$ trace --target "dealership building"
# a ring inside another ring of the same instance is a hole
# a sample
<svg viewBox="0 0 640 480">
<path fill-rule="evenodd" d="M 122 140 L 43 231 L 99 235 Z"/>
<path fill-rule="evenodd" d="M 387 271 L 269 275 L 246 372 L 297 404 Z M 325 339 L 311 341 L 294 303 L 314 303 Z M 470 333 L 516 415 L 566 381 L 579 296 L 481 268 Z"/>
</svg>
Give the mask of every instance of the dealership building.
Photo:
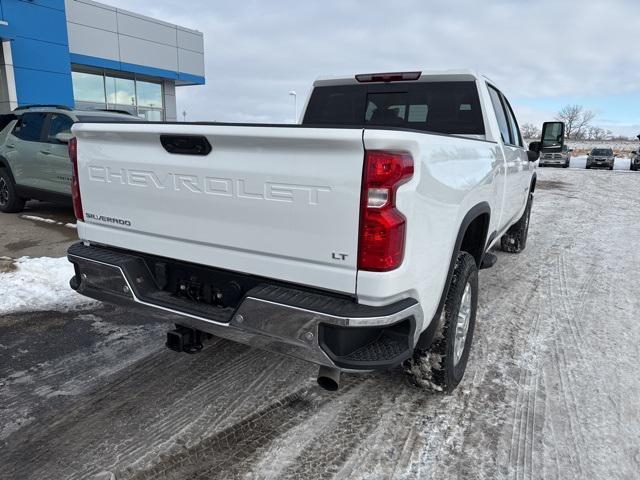
<svg viewBox="0 0 640 480">
<path fill-rule="evenodd" d="M 184 86 L 205 84 L 203 36 L 200 32 L 89 0 L 0 0 L 0 113 L 6 113 L 19 106 L 31 104 L 63 105 L 80 109 L 108 109 L 125 110 L 148 120 L 177 121 L 175 88 Z"/>
</svg>

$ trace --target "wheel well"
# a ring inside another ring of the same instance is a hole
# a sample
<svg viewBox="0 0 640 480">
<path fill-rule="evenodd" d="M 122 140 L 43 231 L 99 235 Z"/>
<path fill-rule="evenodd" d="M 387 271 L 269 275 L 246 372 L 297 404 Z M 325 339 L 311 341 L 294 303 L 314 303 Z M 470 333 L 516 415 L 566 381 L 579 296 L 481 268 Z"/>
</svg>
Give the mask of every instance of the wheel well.
<svg viewBox="0 0 640 480">
<path fill-rule="evenodd" d="M 0 157 L 0 170 L 4 168 L 7 172 L 12 181 L 15 183 L 15 179 L 13 175 L 12 171 L 6 159 L 2 157 Z"/>
<path fill-rule="evenodd" d="M 490 213 L 482 213 L 472 220 L 467 227 L 460 247 L 460 251 L 465 251 L 471 254 L 474 258 L 478 267 L 481 265 L 483 254 L 484 256 L 489 225 Z"/>
</svg>

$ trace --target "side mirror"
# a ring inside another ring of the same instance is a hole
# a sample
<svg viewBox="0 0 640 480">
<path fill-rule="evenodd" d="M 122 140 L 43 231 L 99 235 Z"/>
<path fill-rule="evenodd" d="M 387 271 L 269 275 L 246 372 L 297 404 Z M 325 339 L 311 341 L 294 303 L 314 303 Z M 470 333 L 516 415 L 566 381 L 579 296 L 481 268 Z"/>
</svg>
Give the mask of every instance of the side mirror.
<svg viewBox="0 0 640 480">
<path fill-rule="evenodd" d="M 528 146 L 529 151 L 533 151 L 534 152 L 539 153 L 541 149 L 541 142 L 537 141 L 535 141 L 530 143 L 529 144 L 529 148 Z"/>
<path fill-rule="evenodd" d="M 73 135 L 71 132 L 61 132 L 57 134 L 56 133 L 55 138 L 56 140 L 61 143 L 68 144 Z"/>
<path fill-rule="evenodd" d="M 529 162 L 534 162 L 538 160 L 539 158 L 539 152 L 537 151 L 528 150 L 527 153 L 528 158 Z"/>
<path fill-rule="evenodd" d="M 561 152 L 564 145 L 564 138 L 565 126 L 563 122 L 545 122 L 543 125 L 542 132 L 541 149 L 544 150 Z"/>
</svg>

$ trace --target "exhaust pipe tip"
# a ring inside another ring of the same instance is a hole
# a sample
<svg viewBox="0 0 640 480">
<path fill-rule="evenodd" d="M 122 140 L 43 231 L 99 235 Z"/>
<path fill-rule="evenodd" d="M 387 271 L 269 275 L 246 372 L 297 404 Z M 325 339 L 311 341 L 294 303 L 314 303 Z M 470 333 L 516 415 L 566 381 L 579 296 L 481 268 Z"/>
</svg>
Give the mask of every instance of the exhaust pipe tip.
<svg viewBox="0 0 640 480">
<path fill-rule="evenodd" d="M 340 386 L 340 382 L 341 372 L 339 369 L 323 366 L 322 365 L 319 369 L 317 380 L 318 385 L 324 389 L 330 391 L 337 391 Z"/>
</svg>

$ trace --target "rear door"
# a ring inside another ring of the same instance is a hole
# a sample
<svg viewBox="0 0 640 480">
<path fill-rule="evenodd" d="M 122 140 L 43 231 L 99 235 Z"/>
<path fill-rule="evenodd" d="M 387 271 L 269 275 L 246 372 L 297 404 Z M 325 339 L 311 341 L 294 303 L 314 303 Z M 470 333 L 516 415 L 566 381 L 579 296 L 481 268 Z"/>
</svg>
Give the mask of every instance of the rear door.
<svg viewBox="0 0 640 480">
<path fill-rule="evenodd" d="M 55 136 L 59 133 L 69 133 L 74 122 L 72 118 L 65 114 L 59 113 L 50 113 L 45 124 L 45 129 L 44 138 L 46 142 L 40 150 L 39 154 L 41 157 L 42 164 L 47 166 L 46 186 L 47 190 L 63 194 L 71 195 L 70 187 L 72 170 L 68 155 L 68 144 L 59 141 Z"/>
<path fill-rule="evenodd" d="M 78 140 L 78 167 L 85 222 L 79 222 L 79 232 L 82 239 L 192 262 L 349 293 L 355 293 L 361 184 L 364 154 L 361 128 L 322 128 L 176 124 L 109 124 L 77 123 L 72 129 Z M 210 142 L 211 150 L 207 155 L 169 152 L 160 142 L 163 135 L 166 141 L 186 144 L 193 138 Z"/>
<path fill-rule="evenodd" d="M 503 203 L 503 214 L 500 223 L 501 227 L 513 221 L 517 216 L 523 204 L 525 197 L 522 187 L 522 177 L 528 170 L 529 164 L 519 131 L 514 131 L 509 113 L 509 109 L 503 96 L 494 86 L 488 84 L 488 89 L 500 132 L 500 139 L 505 157 L 506 167 L 506 182 L 505 195 Z"/>
<path fill-rule="evenodd" d="M 531 172 L 535 167 L 534 163 L 529 161 L 527 153 L 527 148 L 524 143 L 519 126 L 512 108 L 506 97 L 502 94 L 502 98 L 509 121 L 511 140 L 510 148 L 514 149 L 514 153 L 518 156 L 520 167 L 517 180 L 521 195 L 521 206 L 527 203 L 531 179 Z"/>
<path fill-rule="evenodd" d="M 17 184 L 41 189 L 45 188 L 45 174 L 46 166 L 39 155 L 40 150 L 45 146 L 42 142 L 42 137 L 46 113 L 42 112 L 28 112 L 22 114 L 7 139 L 6 145 L 12 166 L 12 170 Z"/>
</svg>

